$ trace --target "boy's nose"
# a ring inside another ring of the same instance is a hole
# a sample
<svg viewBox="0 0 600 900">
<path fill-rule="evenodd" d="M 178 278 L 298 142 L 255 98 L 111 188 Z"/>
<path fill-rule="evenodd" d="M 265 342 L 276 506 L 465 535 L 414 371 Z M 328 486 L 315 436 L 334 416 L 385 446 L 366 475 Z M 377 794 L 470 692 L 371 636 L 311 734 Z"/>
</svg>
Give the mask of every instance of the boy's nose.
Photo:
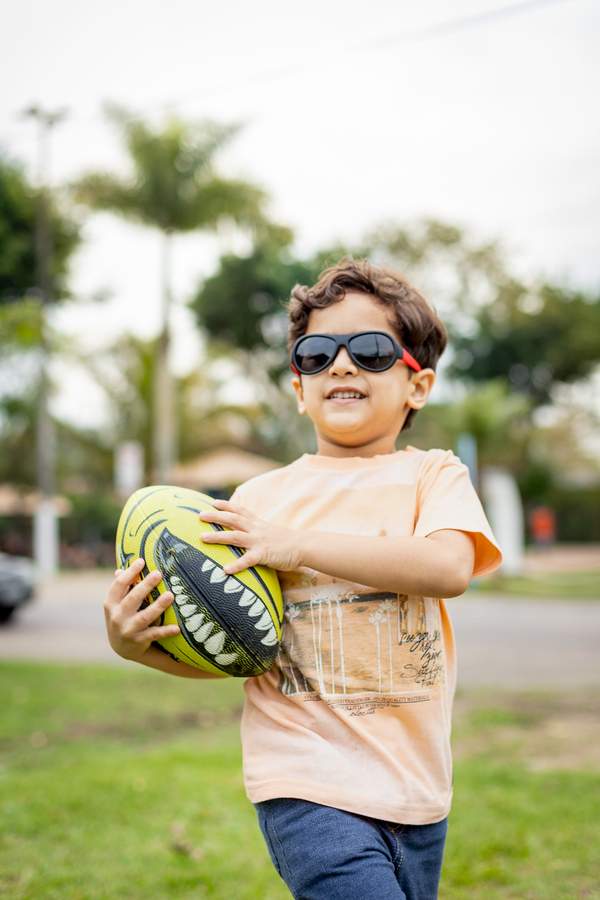
<svg viewBox="0 0 600 900">
<path fill-rule="evenodd" d="M 340 347 L 336 356 L 330 365 L 329 370 L 340 371 L 345 371 L 349 369 L 351 371 L 356 371 L 356 366 L 345 347 Z"/>
</svg>

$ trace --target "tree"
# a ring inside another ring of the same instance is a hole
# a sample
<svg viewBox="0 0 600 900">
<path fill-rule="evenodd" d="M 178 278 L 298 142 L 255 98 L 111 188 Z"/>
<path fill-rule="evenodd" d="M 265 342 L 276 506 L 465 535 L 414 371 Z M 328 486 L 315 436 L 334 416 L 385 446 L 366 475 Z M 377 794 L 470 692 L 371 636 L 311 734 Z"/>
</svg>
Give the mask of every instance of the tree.
<svg viewBox="0 0 600 900">
<path fill-rule="evenodd" d="M 247 351 L 255 351 L 265 347 L 277 348 L 284 358 L 279 362 L 287 369 L 287 357 L 284 349 L 287 337 L 288 318 L 285 308 L 292 288 L 296 283 L 313 284 L 324 267 L 336 263 L 344 253 L 353 252 L 357 257 L 367 251 L 365 247 L 350 249 L 338 245 L 321 250 L 305 260 L 294 257 L 290 251 L 291 235 L 284 232 L 272 232 L 257 242 L 248 256 L 230 254 L 222 256 L 215 274 L 203 280 L 189 304 L 198 323 L 202 323 L 211 337 Z M 275 379 L 278 374 L 278 366 L 271 371 Z"/>
<path fill-rule="evenodd" d="M 480 310 L 475 317 L 476 328 L 473 334 L 454 334 L 455 357 L 449 371 L 455 377 L 473 382 L 479 382 L 498 377 L 506 377 L 514 390 L 529 397 L 535 406 L 551 403 L 554 385 L 571 383 L 589 377 L 600 362 L 600 295 L 594 298 L 579 291 L 573 291 L 544 283 L 538 290 L 518 292 Z"/>
<path fill-rule="evenodd" d="M 369 231 L 367 241 L 372 245 L 372 259 L 390 263 L 401 269 L 436 307 L 448 329 L 451 361 L 446 372 L 449 376 L 472 384 L 503 377 L 513 390 L 526 395 L 536 406 L 552 402 L 553 386 L 565 384 L 590 376 L 600 359 L 600 297 L 533 279 L 525 281 L 516 277 L 509 269 L 502 246 L 498 241 L 477 242 L 458 226 L 426 218 L 418 222 L 403 226 L 387 223 Z"/>
<path fill-rule="evenodd" d="M 40 191 L 29 184 L 21 164 L 0 155 L 0 307 L 21 301 L 26 297 L 36 295 L 36 267 L 35 244 L 36 208 Z M 51 301 L 55 303 L 72 296 L 68 290 L 67 279 L 70 258 L 81 241 L 80 226 L 60 208 L 56 200 L 50 197 L 49 213 L 53 238 L 53 248 L 51 278 L 53 286 Z"/>
<path fill-rule="evenodd" d="M 112 447 L 123 440 L 136 440 L 143 446 L 146 467 L 145 482 L 150 482 L 151 473 L 148 463 L 151 457 L 153 430 L 150 416 L 152 389 L 158 364 L 157 339 L 146 341 L 130 335 L 124 335 L 112 345 L 90 356 L 76 351 L 71 353 L 71 358 L 79 363 L 96 383 L 107 399 L 110 412 L 109 421 L 96 438 L 98 443 L 111 450 L 111 466 L 110 473 L 112 478 Z M 222 403 L 219 397 L 220 380 L 210 371 L 210 351 L 208 365 L 175 379 L 176 419 L 178 427 L 177 442 L 184 460 L 234 440 L 235 428 L 250 433 L 257 412 L 251 407 Z M 86 471 L 86 466 L 80 466 L 78 471 Z"/>
<path fill-rule="evenodd" d="M 507 268 L 499 242 L 483 242 L 475 240 L 457 225 L 426 217 L 400 226 L 397 222 L 385 222 L 369 230 L 364 241 L 370 248 L 370 259 L 376 263 L 388 264 L 404 273 L 435 307 L 443 319 L 455 323 L 457 328 L 468 326 L 475 311 L 483 304 L 494 303 L 503 292 L 512 290 L 517 283 Z"/>
<path fill-rule="evenodd" d="M 221 178 L 215 171 L 214 157 L 240 129 L 240 124 L 224 125 L 207 120 L 189 124 L 172 115 L 163 127 L 155 130 L 120 106 L 109 104 L 106 109 L 109 119 L 118 127 L 129 154 L 132 170 L 130 177 L 122 178 L 106 172 L 89 173 L 72 184 L 73 197 L 93 209 L 112 211 L 142 225 L 159 229 L 162 234 L 162 326 L 159 339 L 158 362 L 154 387 L 154 450 L 155 480 L 163 481 L 172 464 L 174 456 L 174 439 L 172 383 L 168 368 L 168 354 L 170 337 L 169 314 L 171 299 L 171 245 L 174 234 L 199 230 L 214 231 L 222 223 L 230 222 L 261 235 L 270 226 L 263 211 L 268 197 L 264 190 L 245 181 Z"/>
</svg>

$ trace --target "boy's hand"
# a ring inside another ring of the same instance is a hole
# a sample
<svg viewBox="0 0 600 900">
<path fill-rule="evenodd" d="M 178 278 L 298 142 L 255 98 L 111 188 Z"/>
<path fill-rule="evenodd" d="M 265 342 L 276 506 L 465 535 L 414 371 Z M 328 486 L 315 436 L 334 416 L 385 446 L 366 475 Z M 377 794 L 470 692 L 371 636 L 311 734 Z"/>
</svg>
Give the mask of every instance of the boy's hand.
<svg viewBox="0 0 600 900">
<path fill-rule="evenodd" d="M 246 548 L 247 552 L 233 562 L 223 567 L 224 572 L 232 574 L 254 565 L 261 564 L 283 572 L 301 567 L 300 544 L 298 532 L 269 522 L 260 518 L 244 507 L 226 500 L 216 499 L 213 503 L 215 510 L 200 514 L 201 521 L 217 523 L 237 530 L 229 531 L 208 531 L 202 533 L 202 540 L 207 543 L 221 543 Z"/>
<path fill-rule="evenodd" d="M 157 600 L 138 612 L 143 601 L 161 579 L 160 572 L 153 572 L 132 588 L 132 584 L 137 581 L 144 564 L 144 559 L 138 559 L 124 571 L 116 570 L 115 578 L 110 587 L 104 603 L 105 620 L 109 643 L 114 651 L 123 658 L 139 662 L 155 639 L 176 635 L 180 630 L 178 625 L 158 626 L 149 627 L 173 601 L 175 596 L 170 592 L 162 593 Z"/>
</svg>

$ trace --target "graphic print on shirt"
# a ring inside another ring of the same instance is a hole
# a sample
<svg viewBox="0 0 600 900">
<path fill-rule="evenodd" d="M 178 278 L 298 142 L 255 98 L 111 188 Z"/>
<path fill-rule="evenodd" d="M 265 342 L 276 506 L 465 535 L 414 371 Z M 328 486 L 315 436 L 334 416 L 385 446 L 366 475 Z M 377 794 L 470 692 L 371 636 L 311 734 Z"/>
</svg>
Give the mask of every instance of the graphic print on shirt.
<svg viewBox="0 0 600 900">
<path fill-rule="evenodd" d="M 324 696 L 374 692 L 380 695 L 396 695 L 406 692 L 424 691 L 440 683 L 443 677 L 443 666 L 439 601 L 434 598 L 410 596 L 387 592 L 354 592 L 345 583 L 312 584 L 307 592 L 308 583 L 318 580 L 303 576 L 301 583 L 303 590 L 296 591 L 296 599 L 286 603 L 283 636 L 275 666 L 279 674 L 279 690 L 288 695 L 310 692 Z"/>
</svg>

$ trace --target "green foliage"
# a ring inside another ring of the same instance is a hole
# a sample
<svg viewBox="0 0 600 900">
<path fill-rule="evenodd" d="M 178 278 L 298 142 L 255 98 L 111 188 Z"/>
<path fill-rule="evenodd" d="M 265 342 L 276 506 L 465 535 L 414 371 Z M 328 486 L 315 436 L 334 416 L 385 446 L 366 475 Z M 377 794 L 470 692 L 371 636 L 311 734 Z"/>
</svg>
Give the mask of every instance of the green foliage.
<svg viewBox="0 0 600 900">
<path fill-rule="evenodd" d="M 600 484 L 582 486 L 554 485 L 543 496 L 543 501 L 553 509 L 556 515 L 557 529 L 557 541 L 562 542 L 591 542 L 600 543 L 600 517 L 598 513 L 600 506 Z"/>
<path fill-rule="evenodd" d="M 198 323 L 206 329 L 211 338 L 247 350 L 257 349 L 273 343 L 282 348 L 287 332 L 287 315 L 282 307 L 289 294 L 291 287 L 297 282 L 310 282 L 315 276 L 314 268 L 310 264 L 291 259 L 288 253 L 283 254 L 281 246 L 266 243 L 256 246 L 250 256 L 226 255 L 220 258 L 218 272 L 205 279 L 190 305 Z M 269 333 L 268 326 L 280 326 L 276 336 Z"/>
<path fill-rule="evenodd" d="M 101 437 L 97 466 L 93 466 L 91 457 L 87 466 L 84 458 L 71 470 L 84 472 L 98 483 L 101 460 L 105 463 L 102 469 L 105 487 L 112 486 L 113 450 L 117 443 L 127 440 L 137 440 L 143 445 L 146 483 L 150 482 L 153 424 L 150 412 L 152 405 L 152 390 L 158 364 L 157 339 L 144 340 L 133 335 L 124 335 L 109 347 L 89 357 L 78 355 L 78 361 L 107 397 L 111 413 L 111 420 Z M 205 366 L 178 377 L 174 376 L 174 401 L 176 405 L 177 446 L 179 459 L 186 460 L 232 440 L 227 424 L 233 419 L 249 426 L 256 413 L 251 407 L 219 403 L 216 397 L 220 384 L 219 378 Z M 85 437 L 78 431 L 80 448 Z M 95 441 L 100 442 L 100 436 L 96 433 Z"/>
<path fill-rule="evenodd" d="M 167 233 L 192 231 L 198 229 L 213 229 L 217 223 L 228 220 L 243 225 L 260 229 L 266 223 L 262 210 L 267 200 L 267 194 L 262 188 L 240 180 L 225 180 L 214 172 L 214 156 L 239 132 L 240 124 L 225 125 L 207 120 L 195 123 L 188 123 L 172 115 L 162 127 L 154 129 L 119 105 L 107 103 L 106 110 L 109 119 L 117 128 L 125 143 L 132 166 L 132 175 L 127 178 L 120 178 L 108 172 L 92 172 L 72 182 L 70 189 L 75 200 L 93 209 L 112 211 L 140 224 L 158 228 Z"/>
<path fill-rule="evenodd" d="M 256 241 L 251 253 L 245 257 L 226 255 L 220 258 L 218 271 L 203 282 L 189 304 L 199 325 L 205 328 L 212 339 L 245 350 L 257 351 L 266 347 L 273 348 L 276 357 L 270 374 L 277 382 L 289 364 L 287 349 L 288 317 L 286 308 L 291 290 L 296 283 L 312 285 L 323 269 L 337 262 L 345 254 L 357 256 L 368 255 L 368 245 L 347 246 L 335 245 L 324 249 L 303 260 L 293 256 L 288 248 L 289 240 L 284 236 L 271 234 L 268 238 Z"/>
<path fill-rule="evenodd" d="M 552 386 L 557 383 L 568 383 L 588 377 L 596 367 L 600 358 L 600 298 L 546 284 L 538 290 L 527 290 L 523 287 L 512 295 L 506 294 L 481 309 L 475 316 L 476 330 L 471 336 L 455 332 L 453 338 L 456 355 L 448 371 L 452 376 L 473 382 L 499 377 L 508 378 L 512 390 L 527 395 L 535 406 L 552 401 Z"/>
<path fill-rule="evenodd" d="M 0 395 L 0 483 L 5 482 L 17 486 L 32 486 L 35 482 L 35 435 L 34 424 L 37 405 L 37 393 L 33 384 L 27 382 L 21 386 L 6 384 L 5 393 Z"/>
<path fill-rule="evenodd" d="M 504 599 L 513 595 L 518 603 L 524 597 L 536 598 L 547 603 L 556 600 L 560 602 L 578 600 L 590 600 L 596 602 L 600 600 L 600 570 L 584 571 L 554 572 L 546 574 L 533 573 L 521 576 L 515 576 L 496 574 L 475 580 L 470 589 L 473 593 L 467 595 L 475 598 L 479 592 L 497 594 L 502 594 Z"/>
<path fill-rule="evenodd" d="M 518 468 L 524 437 L 529 429 L 529 416 L 531 405 L 527 399 L 511 391 L 505 380 L 500 377 L 478 385 L 442 408 L 440 412 L 441 419 L 452 439 L 454 446 L 460 433 L 466 432 L 472 435 L 477 442 L 478 462 L 481 466 L 488 464 L 506 465 L 510 468 Z"/>
<path fill-rule="evenodd" d="M 377 262 L 388 264 L 404 273 L 434 306 L 450 331 L 453 319 L 459 328 L 467 323 L 474 310 L 482 303 L 494 303 L 513 281 L 506 267 L 501 248 L 497 242 L 480 243 L 457 225 L 426 217 L 401 225 L 392 219 L 367 231 L 365 243 L 371 248 L 370 258 Z"/>
<path fill-rule="evenodd" d="M 36 205 L 40 200 L 40 191 L 29 184 L 21 164 L 0 157 L 0 309 L 3 304 L 19 301 L 29 293 L 33 293 L 37 285 L 35 245 L 36 217 Z M 53 287 L 51 302 L 71 296 L 66 285 L 69 259 L 81 241 L 80 227 L 72 218 L 59 209 L 56 199 L 43 193 L 40 202 L 45 202 L 48 210 L 53 247 L 51 277 Z M 0 348 L 2 344 L 1 324 L 0 326 Z"/>
<path fill-rule="evenodd" d="M 71 514 L 61 522 L 61 539 L 69 544 L 86 543 L 93 543 L 101 541 L 114 542 L 116 528 L 121 511 L 122 505 L 113 494 L 104 492 L 96 492 L 87 494 L 67 494 L 67 499 L 71 502 L 72 508 Z"/>
</svg>

